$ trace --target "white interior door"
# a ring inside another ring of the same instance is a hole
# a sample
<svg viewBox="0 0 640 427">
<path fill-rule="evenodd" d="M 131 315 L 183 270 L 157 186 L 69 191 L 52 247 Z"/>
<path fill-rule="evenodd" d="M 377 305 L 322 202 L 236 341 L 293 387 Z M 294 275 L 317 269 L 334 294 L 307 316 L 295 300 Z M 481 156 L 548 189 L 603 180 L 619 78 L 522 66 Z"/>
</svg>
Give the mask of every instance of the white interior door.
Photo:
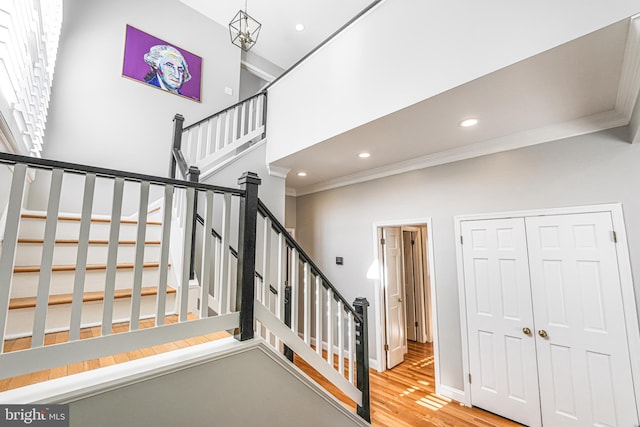
<svg viewBox="0 0 640 427">
<path fill-rule="evenodd" d="M 607 212 L 533 217 L 526 219 L 535 320 L 542 415 L 545 426 L 637 426 L 638 420 L 631 371 L 616 249 L 613 239 L 611 214 Z"/>
<path fill-rule="evenodd" d="M 402 245 L 402 236 L 400 227 L 386 227 L 382 229 L 384 242 L 382 246 L 384 260 L 383 264 L 386 314 L 386 333 L 388 349 L 387 354 L 387 368 L 391 368 L 404 361 L 406 342 L 404 305 L 403 298 L 403 268 Z"/>
<path fill-rule="evenodd" d="M 416 292 L 417 278 L 419 274 L 416 258 L 414 251 L 415 247 L 415 232 L 402 230 L 403 237 L 404 253 L 404 288 L 405 298 L 406 330 L 406 334 L 407 340 L 418 341 L 418 316 Z"/>
<path fill-rule="evenodd" d="M 541 425 L 532 305 L 531 300 L 524 218 L 515 218 L 462 222 L 464 279 L 467 313 L 471 399 L 473 405 L 501 415 L 532 427 Z"/>
</svg>

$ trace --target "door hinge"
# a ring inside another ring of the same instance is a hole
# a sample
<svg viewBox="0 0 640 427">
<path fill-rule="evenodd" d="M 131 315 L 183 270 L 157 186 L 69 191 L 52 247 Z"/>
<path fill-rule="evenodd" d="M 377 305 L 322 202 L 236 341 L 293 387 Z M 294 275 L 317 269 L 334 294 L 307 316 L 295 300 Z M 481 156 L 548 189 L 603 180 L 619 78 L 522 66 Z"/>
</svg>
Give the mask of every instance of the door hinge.
<svg viewBox="0 0 640 427">
<path fill-rule="evenodd" d="M 415 240 L 411 240 L 411 245 L 415 245 Z"/>
<path fill-rule="evenodd" d="M 417 326 L 418 328 L 419 324 L 416 320 L 415 325 L 416 328 Z"/>
<path fill-rule="evenodd" d="M 460 236 L 460 243 L 462 246 L 463 242 L 463 236 Z"/>
<path fill-rule="evenodd" d="M 387 351 L 389 351 L 389 345 L 387 344 L 384 345 L 384 350 Z"/>
<path fill-rule="evenodd" d="M 615 230 L 612 231 L 613 242 L 616 243 L 617 243 L 617 234 Z"/>
<path fill-rule="evenodd" d="M 380 244 L 383 245 L 385 245 L 385 239 L 383 238 L 380 239 Z"/>
<path fill-rule="evenodd" d="M 468 381 L 471 385 L 472 381 L 472 376 L 469 372 L 468 377 Z"/>
</svg>

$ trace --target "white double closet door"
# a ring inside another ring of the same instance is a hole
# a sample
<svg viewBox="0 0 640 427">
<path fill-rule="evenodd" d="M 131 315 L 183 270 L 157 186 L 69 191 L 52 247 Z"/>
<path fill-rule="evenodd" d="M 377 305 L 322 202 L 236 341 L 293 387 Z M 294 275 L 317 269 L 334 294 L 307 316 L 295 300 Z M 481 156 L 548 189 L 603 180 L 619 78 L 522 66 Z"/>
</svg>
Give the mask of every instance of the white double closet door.
<svg viewBox="0 0 640 427">
<path fill-rule="evenodd" d="M 638 422 L 619 272 L 610 212 L 591 213 L 485 220 L 461 221 L 461 228 L 469 359 L 471 404 L 530 426 L 637 426 Z"/>
</svg>

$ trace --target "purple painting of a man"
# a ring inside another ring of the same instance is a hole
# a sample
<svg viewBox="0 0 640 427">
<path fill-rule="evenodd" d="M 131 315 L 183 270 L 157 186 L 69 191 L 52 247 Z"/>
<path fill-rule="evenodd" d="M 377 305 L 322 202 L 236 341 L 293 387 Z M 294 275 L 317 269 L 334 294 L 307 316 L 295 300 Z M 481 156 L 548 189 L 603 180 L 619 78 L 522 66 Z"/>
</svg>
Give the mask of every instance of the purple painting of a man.
<svg viewBox="0 0 640 427">
<path fill-rule="evenodd" d="M 127 24 L 126 30 L 123 68 L 123 77 L 131 78 L 148 86 L 157 88 L 169 93 L 176 94 L 200 102 L 201 98 L 202 70 L 202 58 L 182 48 L 137 29 Z"/>
<path fill-rule="evenodd" d="M 144 61 L 148 64 L 151 69 L 144 78 L 145 82 L 152 85 L 173 93 L 181 94 L 180 90 L 183 84 L 190 80 L 191 76 L 188 69 L 188 65 L 184 57 L 178 50 L 171 46 L 165 45 L 154 45 L 144 56 Z"/>
</svg>

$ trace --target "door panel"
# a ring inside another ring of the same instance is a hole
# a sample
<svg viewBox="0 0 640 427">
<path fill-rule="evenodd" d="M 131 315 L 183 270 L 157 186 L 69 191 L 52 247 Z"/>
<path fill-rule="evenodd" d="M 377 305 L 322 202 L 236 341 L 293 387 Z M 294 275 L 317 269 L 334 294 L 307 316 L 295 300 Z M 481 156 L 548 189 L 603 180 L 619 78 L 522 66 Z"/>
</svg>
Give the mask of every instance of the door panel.
<svg viewBox="0 0 640 427">
<path fill-rule="evenodd" d="M 540 426 L 540 416 L 535 343 L 533 336 L 524 334 L 523 328 L 534 329 L 524 222 L 523 218 L 479 221 L 462 221 L 463 250 L 463 263 L 468 327 L 471 381 L 471 400 L 474 405 L 530 426 Z"/>
<path fill-rule="evenodd" d="M 404 269 L 405 297 L 406 331 L 407 339 L 413 341 L 417 341 L 417 334 L 416 297 L 416 280 L 415 270 L 417 267 L 414 262 L 415 261 L 414 246 L 415 239 L 414 238 L 415 232 L 407 231 L 402 231 L 404 251 Z"/>
<path fill-rule="evenodd" d="M 582 426 L 587 425 L 630 426 L 638 423 L 627 343 L 627 338 L 615 244 L 612 238 L 612 222 L 609 212 L 568 215 L 561 215 L 526 218 L 526 223 L 536 332 L 545 330 L 547 337 L 536 335 L 542 415 L 545 426 Z"/>
<path fill-rule="evenodd" d="M 384 246 L 383 244 L 384 264 L 385 296 L 386 302 L 386 316 L 387 322 L 386 326 L 387 342 L 389 349 L 387 353 L 387 368 L 391 368 L 404 361 L 404 349 L 406 345 L 405 322 L 403 295 L 403 286 L 402 239 L 401 232 L 399 227 L 385 227 L 383 230 Z"/>
</svg>

